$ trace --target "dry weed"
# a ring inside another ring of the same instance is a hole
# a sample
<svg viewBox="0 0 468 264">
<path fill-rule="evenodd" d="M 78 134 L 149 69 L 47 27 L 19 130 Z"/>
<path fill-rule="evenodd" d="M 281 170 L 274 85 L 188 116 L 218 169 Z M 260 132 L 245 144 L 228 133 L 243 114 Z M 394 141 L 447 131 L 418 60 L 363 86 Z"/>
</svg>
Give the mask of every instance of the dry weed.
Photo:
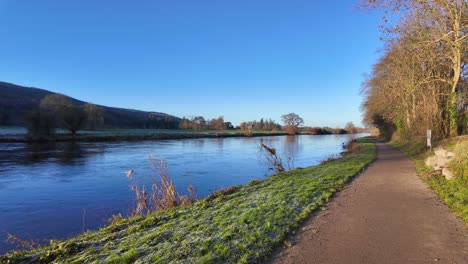
<svg viewBox="0 0 468 264">
<path fill-rule="evenodd" d="M 360 150 L 360 144 L 358 143 L 356 138 L 354 138 L 344 143 L 343 144 L 343 149 L 345 149 L 347 151 L 346 154 L 349 154 L 357 152 Z"/>
<path fill-rule="evenodd" d="M 7 241 L 13 244 L 17 244 L 17 248 L 33 250 L 34 249 L 36 249 L 40 247 L 40 244 L 32 240 L 25 240 L 18 237 L 12 234 L 8 233 L 7 236 Z"/>
<path fill-rule="evenodd" d="M 150 155 L 149 160 L 155 175 L 150 175 L 151 185 L 151 191 L 149 192 L 144 184 L 140 185 L 138 182 L 138 178 L 134 171 L 130 169 L 127 173 L 127 177 L 131 180 L 130 188 L 135 194 L 135 208 L 131 211 L 131 216 L 145 215 L 153 212 L 190 204 L 197 200 L 195 189 L 191 183 L 189 186 L 187 195 L 182 195 L 178 193 L 175 185 L 172 179 L 168 174 L 167 169 L 167 163 L 162 160 L 153 160 Z"/>
<path fill-rule="evenodd" d="M 263 152 L 265 162 L 267 165 L 269 170 L 275 173 L 283 172 L 286 171 L 283 165 L 282 160 L 277 153 L 276 149 L 268 146 L 262 143 L 260 146 L 260 150 L 262 154 Z M 288 165 L 291 161 L 288 160 Z"/>
</svg>

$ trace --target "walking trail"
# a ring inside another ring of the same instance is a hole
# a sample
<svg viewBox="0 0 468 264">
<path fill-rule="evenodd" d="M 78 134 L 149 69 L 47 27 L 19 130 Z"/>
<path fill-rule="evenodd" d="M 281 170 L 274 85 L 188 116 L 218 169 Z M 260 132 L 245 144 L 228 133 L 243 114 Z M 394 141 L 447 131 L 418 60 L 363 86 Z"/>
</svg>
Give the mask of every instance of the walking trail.
<svg viewBox="0 0 468 264">
<path fill-rule="evenodd" d="M 422 263 L 468 263 L 468 230 L 466 225 L 452 214 L 447 206 L 443 204 L 433 192 L 418 178 L 413 163 L 397 150 L 383 143 L 376 143 L 378 152 L 377 160 L 331 201 L 327 209 L 320 212 L 305 223 L 300 232 L 290 239 L 292 246 L 278 250 L 270 262 L 275 263 Z"/>
</svg>

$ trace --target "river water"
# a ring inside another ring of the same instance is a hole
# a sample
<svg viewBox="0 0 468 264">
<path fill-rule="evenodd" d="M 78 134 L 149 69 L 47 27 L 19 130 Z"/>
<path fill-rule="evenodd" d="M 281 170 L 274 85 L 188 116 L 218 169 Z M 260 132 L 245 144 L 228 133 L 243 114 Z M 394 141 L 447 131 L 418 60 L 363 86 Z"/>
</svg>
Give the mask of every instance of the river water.
<svg viewBox="0 0 468 264">
<path fill-rule="evenodd" d="M 134 204 L 134 195 L 129 187 L 130 182 L 126 173 L 132 169 L 142 184 L 147 183 L 153 173 L 148 158 L 167 161 L 168 173 L 172 178 L 179 192 L 184 193 L 190 183 L 195 186 L 198 197 L 203 197 L 220 188 L 246 183 L 254 179 L 259 179 L 269 176 L 269 171 L 258 148 L 262 143 L 277 149 L 286 165 L 289 158 L 291 167 L 305 167 L 315 165 L 329 156 L 339 154 L 342 150 L 340 146 L 352 136 L 346 135 L 302 135 L 300 136 L 280 136 L 241 138 L 217 138 L 124 142 L 76 143 L 72 142 L 31 144 L 19 143 L 0 143 L 0 254 L 15 248 L 15 245 L 6 241 L 7 235 L 12 234 L 24 240 L 31 240 L 42 243 L 51 239 L 63 239 L 87 230 L 93 230 L 103 226 L 111 216 L 120 213 L 126 216 Z"/>
</svg>

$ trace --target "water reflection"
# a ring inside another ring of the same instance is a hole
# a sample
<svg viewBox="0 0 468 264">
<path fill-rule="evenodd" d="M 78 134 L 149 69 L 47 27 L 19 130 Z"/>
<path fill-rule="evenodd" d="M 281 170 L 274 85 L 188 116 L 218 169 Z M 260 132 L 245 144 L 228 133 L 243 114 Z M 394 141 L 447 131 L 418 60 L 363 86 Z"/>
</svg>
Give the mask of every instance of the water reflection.
<svg viewBox="0 0 468 264">
<path fill-rule="evenodd" d="M 66 165 L 78 164 L 81 163 L 91 156 L 98 154 L 102 154 L 105 149 L 100 147 L 94 147 L 88 144 L 73 142 L 62 142 L 58 143 L 52 142 L 46 143 L 34 143 L 30 144 L 18 143 L 3 143 L 0 147 L 0 164 L 5 165 L 35 165 L 39 163 L 46 163 L 51 162 Z"/>
<path fill-rule="evenodd" d="M 219 153 L 223 153 L 224 151 L 224 142 L 225 142 L 224 138 L 216 138 L 215 141 L 214 141 Z"/>
<path fill-rule="evenodd" d="M 201 138 L 202 139 L 195 139 L 183 140 L 181 141 L 184 147 L 193 148 L 203 148 L 205 143 L 205 139 Z"/>
<path fill-rule="evenodd" d="M 301 136 L 287 135 L 289 136 L 284 136 L 268 138 L 260 138 L 258 145 L 258 162 L 262 167 L 269 168 L 271 164 L 268 164 L 268 162 L 265 162 L 269 154 L 260 146 L 263 144 L 270 148 L 275 148 L 277 156 L 281 161 L 286 170 L 289 170 L 295 168 L 295 160 L 297 155 L 303 151 L 302 147 L 300 143 Z"/>
</svg>

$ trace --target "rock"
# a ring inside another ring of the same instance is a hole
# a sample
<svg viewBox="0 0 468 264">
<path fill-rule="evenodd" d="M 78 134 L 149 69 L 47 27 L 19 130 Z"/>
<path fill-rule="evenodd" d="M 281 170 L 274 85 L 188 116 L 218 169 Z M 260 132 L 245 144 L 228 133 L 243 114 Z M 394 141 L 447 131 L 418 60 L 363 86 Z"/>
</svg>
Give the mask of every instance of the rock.
<svg viewBox="0 0 468 264">
<path fill-rule="evenodd" d="M 434 170 L 441 170 L 447 168 L 451 159 L 455 156 L 453 152 L 448 151 L 440 147 L 439 147 L 434 150 L 435 156 L 428 157 L 425 162 L 425 165 L 429 167 L 433 167 Z M 448 171 L 447 174 L 446 178 L 448 179 L 453 177 L 453 175 L 448 169 L 445 171 Z"/>
<path fill-rule="evenodd" d="M 435 149 L 434 152 L 436 156 L 450 158 L 454 157 L 456 155 L 452 152 L 447 150 L 440 147 L 439 147 Z"/>
<path fill-rule="evenodd" d="M 440 166 L 441 167 L 447 167 L 449 162 L 449 159 L 445 157 L 438 157 L 436 160 L 436 165 Z"/>
<path fill-rule="evenodd" d="M 447 168 L 451 159 L 456 155 L 452 152 L 446 150 L 441 147 L 439 147 L 434 150 L 435 156 L 428 157 L 425 161 L 425 165 L 429 167 L 433 167 L 434 170 L 439 171 L 437 170 L 442 170 L 442 175 L 448 180 L 453 179 L 454 177 L 453 173 Z"/>
<path fill-rule="evenodd" d="M 439 170 L 444 167 L 448 167 L 447 166 L 449 162 L 449 159 L 445 157 L 433 156 L 426 158 L 425 165 L 427 166 L 434 167 L 435 170 Z"/>
<path fill-rule="evenodd" d="M 447 157 L 447 151 L 444 149 L 440 147 L 438 149 L 437 147 L 434 151 L 435 155 L 441 157 Z"/>
<path fill-rule="evenodd" d="M 435 156 L 430 156 L 432 157 L 428 157 L 425 162 L 425 165 L 429 167 L 431 167 L 435 165 L 436 164 L 435 161 Z"/>
<path fill-rule="evenodd" d="M 442 173 L 447 180 L 450 180 L 454 178 L 454 176 L 452 172 L 447 168 L 443 168 L 442 171 Z"/>
</svg>

